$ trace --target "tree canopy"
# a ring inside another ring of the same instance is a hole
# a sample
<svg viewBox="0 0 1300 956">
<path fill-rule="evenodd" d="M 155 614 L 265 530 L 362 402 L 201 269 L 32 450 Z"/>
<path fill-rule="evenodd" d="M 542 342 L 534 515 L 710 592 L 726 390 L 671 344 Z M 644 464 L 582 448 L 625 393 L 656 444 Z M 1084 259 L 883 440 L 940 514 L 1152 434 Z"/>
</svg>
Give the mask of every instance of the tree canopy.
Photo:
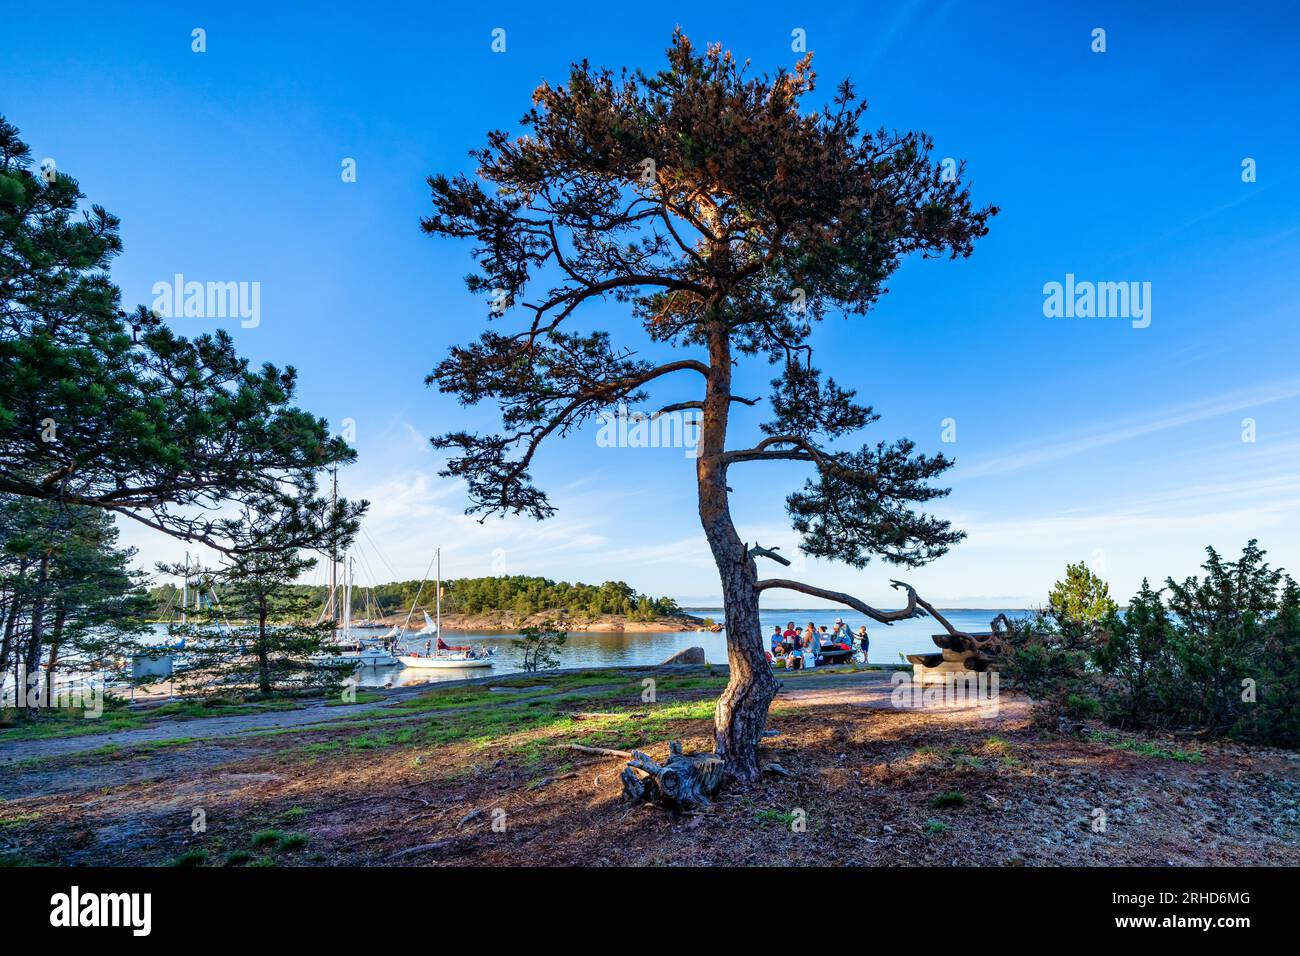
<svg viewBox="0 0 1300 956">
<path fill-rule="evenodd" d="M 656 73 L 596 70 L 585 61 L 572 67 L 567 86 L 539 85 L 518 137 L 495 131 L 475 153 L 477 175 L 430 176 L 435 212 L 422 223 L 428 233 L 474 240 L 477 269 L 468 279 L 469 289 L 491 295 L 494 318 L 518 306 L 530 320 L 520 332 L 487 331 L 471 345 L 454 348 L 428 379 L 470 405 L 492 396 L 502 406 L 504 431 L 496 436 L 454 432 L 433 441 L 455 452 L 447 471 L 468 481 L 473 511 L 548 516 L 553 508 L 528 471 L 540 442 L 565 433 L 619 402 L 644 400 L 646 385 L 676 371 L 710 374 L 710 365 L 690 359 L 653 365 L 603 332 L 570 331 L 564 326 L 582 303 L 607 296 L 626 303 L 651 340 L 681 347 L 710 346 L 710 337 L 725 336 L 729 347 L 779 363 L 766 439 L 756 448 L 729 453 L 731 462 L 783 458 L 814 462 L 819 475 L 788 501 L 807 553 L 865 564 L 873 552 L 908 566 L 936 557 L 960 536 L 944 522 L 910 513 L 909 504 L 943 494 L 925 483 L 950 465 L 942 455 L 919 455 L 906 439 L 833 456 L 817 446 L 876 421 L 875 412 L 810 365 L 812 325 L 832 312 L 862 315 L 875 302 L 904 255 L 967 257 L 996 208 L 973 209 L 966 184 L 930 160 L 932 140 L 923 133 L 864 130 L 865 105 L 846 80 L 825 110 L 806 112 L 802 103 L 816 83 L 809 56 L 773 77 L 755 76 L 718 46 L 699 53 L 679 31 L 668 53 L 668 67 Z M 671 406 L 704 410 L 702 401 Z"/>
<path fill-rule="evenodd" d="M 128 315 L 106 269 L 121 249 L 118 219 L 97 204 L 82 210 L 80 187 L 66 172 L 32 171 L 30 151 L 16 128 L 0 116 L 0 493 L 111 510 L 173 535 L 228 551 L 230 527 L 213 515 L 222 504 L 249 495 L 294 497 L 296 487 L 316 469 L 354 459 L 354 452 L 319 419 L 293 406 L 296 370 L 267 364 L 254 368 L 236 353 L 231 337 L 223 330 L 190 338 L 180 337 L 142 306 Z"/>
</svg>

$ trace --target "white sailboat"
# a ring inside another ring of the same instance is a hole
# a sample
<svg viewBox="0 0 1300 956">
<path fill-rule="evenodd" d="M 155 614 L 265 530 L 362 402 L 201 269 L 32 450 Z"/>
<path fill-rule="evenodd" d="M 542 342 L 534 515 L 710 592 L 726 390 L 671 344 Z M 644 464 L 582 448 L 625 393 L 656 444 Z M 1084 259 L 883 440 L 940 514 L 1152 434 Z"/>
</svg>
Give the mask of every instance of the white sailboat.
<svg viewBox="0 0 1300 956">
<path fill-rule="evenodd" d="M 334 651 L 313 655 L 310 660 L 314 666 L 331 666 L 350 663 L 358 667 L 386 667 L 397 666 L 398 660 L 384 645 L 383 639 L 350 639 L 354 561 L 348 557 L 343 603 L 343 626 L 341 631 L 336 628 L 334 632 Z M 332 614 L 337 605 L 333 587 L 328 602 Z"/>
<path fill-rule="evenodd" d="M 440 548 L 434 552 L 437 569 L 436 608 L 437 620 L 432 619 L 424 610 L 425 627 L 416 634 L 432 636 L 432 652 L 424 656 L 414 653 L 398 656 L 398 660 L 406 667 L 421 669 L 456 669 L 492 667 L 495 650 L 477 650 L 468 646 L 451 646 L 442 641 L 440 632 L 441 592 L 440 559 Z M 420 598 L 417 591 L 416 602 Z"/>
</svg>

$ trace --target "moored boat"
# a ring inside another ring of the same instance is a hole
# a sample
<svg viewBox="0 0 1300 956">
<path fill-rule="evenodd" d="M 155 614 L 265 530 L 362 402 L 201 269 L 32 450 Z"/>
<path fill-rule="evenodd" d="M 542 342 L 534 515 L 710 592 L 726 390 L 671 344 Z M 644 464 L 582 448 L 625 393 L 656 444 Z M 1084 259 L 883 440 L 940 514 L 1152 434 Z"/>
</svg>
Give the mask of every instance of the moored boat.
<svg viewBox="0 0 1300 956">
<path fill-rule="evenodd" d="M 416 634 L 433 636 L 433 646 L 431 652 L 423 656 L 417 653 L 399 655 L 398 659 L 403 666 L 421 669 L 439 668 L 446 669 L 492 667 L 495 649 L 472 648 L 468 646 L 450 646 L 443 641 L 440 631 L 441 601 L 442 592 L 440 564 L 440 549 L 436 549 L 434 559 L 437 566 L 435 600 L 437 619 L 433 620 L 425 610 L 424 614 L 425 626 Z M 415 606 L 414 602 L 408 620 L 414 614 Z M 415 602 L 417 603 L 421 592 L 417 591 Z"/>
<path fill-rule="evenodd" d="M 398 660 L 403 666 L 420 669 L 435 668 L 469 668 L 490 667 L 494 663 L 491 656 L 478 657 L 470 656 L 421 656 L 417 654 L 410 655 L 399 655 Z"/>
</svg>

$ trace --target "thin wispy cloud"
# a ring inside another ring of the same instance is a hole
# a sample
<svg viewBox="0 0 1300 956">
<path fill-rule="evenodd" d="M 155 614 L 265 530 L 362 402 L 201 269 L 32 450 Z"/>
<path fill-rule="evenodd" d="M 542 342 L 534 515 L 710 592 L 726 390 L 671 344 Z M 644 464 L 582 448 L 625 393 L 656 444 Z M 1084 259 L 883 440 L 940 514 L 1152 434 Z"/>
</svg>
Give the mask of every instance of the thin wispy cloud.
<svg viewBox="0 0 1300 956">
<path fill-rule="evenodd" d="M 1022 471 L 1112 445 L 1217 417 L 1300 397 L 1300 379 L 1256 389 L 1240 390 L 1211 399 L 1166 409 L 1150 417 L 1116 423 L 1105 430 L 1071 440 L 1047 443 L 1037 447 L 1008 453 L 969 465 L 957 465 L 952 476 L 953 482 Z"/>
</svg>

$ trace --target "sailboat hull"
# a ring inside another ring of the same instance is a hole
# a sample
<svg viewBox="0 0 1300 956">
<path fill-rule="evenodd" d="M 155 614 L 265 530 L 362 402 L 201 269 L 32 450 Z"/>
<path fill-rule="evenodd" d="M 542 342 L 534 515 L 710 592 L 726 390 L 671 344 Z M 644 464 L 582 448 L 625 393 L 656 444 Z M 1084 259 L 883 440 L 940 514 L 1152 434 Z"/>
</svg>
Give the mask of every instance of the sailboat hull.
<svg viewBox="0 0 1300 956">
<path fill-rule="evenodd" d="M 421 657 L 402 655 L 397 658 L 403 666 L 422 669 L 441 668 L 453 669 L 490 667 L 494 664 L 492 658 L 479 658 L 461 659 L 441 657 Z"/>
<path fill-rule="evenodd" d="M 345 664 L 351 664 L 362 667 L 385 667 L 398 666 L 399 660 L 387 651 L 367 650 L 359 653 L 345 651 L 338 654 L 323 653 L 312 655 L 310 659 L 311 666 L 333 666 Z"/>
</svg>

